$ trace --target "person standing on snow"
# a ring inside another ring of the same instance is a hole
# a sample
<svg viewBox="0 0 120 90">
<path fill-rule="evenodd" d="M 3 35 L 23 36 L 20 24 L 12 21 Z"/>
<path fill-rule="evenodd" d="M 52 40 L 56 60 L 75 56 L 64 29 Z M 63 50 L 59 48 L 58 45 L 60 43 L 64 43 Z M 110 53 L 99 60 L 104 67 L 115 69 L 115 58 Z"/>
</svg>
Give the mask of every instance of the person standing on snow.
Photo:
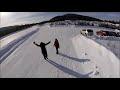
<svg viewBox="0 0 120 90">
<path fill-rule="evenodd" d="M 41 51 L 43 55 L 45 60 L 48 59 L 47 51 L 45 46 L 49 44 L 51 42 L 49 41 L 50 42 L 46 43 L 41 42 L 40 45 L 39 45 L 34 42 L 33 42 L 36 46 L 41 47 Z"/>
<path fill-rule="evenodd" d="M 54 45 L 56 49 L 56 54 L 59 54 L 58 48 L 60 48 L 59 43 L 56 37 L 53 47 Z"/>
</svg>

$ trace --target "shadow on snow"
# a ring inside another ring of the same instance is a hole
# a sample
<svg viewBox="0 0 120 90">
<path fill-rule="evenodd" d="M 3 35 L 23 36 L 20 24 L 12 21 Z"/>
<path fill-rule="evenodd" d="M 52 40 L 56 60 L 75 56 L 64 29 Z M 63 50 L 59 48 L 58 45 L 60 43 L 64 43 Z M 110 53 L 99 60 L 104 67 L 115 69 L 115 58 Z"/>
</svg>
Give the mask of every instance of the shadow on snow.
<svg viewBox="0 0 120 90">
<path fill-rule="evenodd" d="M 91 61 L 88 59 L 80 59 L 66 55 L 62 53 L 59 53 L 59 55 L 67 58 L 73 60 L 80 62 L 82 62 Z"/>
<path fill-rule="evenodd" d="M 34 31 L 33 31 L 29 33 L 26 35 L 25 35 L 22 37 L 18 39 L 13 41 L 13 43 L 11 43 L 5 48 L 1 50 L 0 51 L 0 58 L 1 56 L 0 60 L 0 64 L 11 54 L 14 50 L 24 42 L 34 34 L 40 30 L 36 30 Z"/>
<path fill-rule="evenodd" d="M 79 73 L 68 68 L 57 63 L 49 59 L 47 60 L 45 61 L 47 61 L 54 66 L 65 73 L 66 73 L 73 76 L 77 78 L 91 78 L 88 76 L 94 72 L 91 72 L 87 74 L 83 75 L 84 74 L 79 74 Z"/>
</svg>

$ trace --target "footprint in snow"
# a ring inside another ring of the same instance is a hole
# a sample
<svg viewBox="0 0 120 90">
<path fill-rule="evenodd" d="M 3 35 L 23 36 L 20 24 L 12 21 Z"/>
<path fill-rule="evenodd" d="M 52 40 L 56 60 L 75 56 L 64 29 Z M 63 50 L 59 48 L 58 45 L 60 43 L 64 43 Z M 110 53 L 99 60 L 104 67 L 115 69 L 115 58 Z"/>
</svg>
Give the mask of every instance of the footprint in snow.
<svg viewBox="0 0 120 90">
<path fill-rule="evenodd" d="M 99 75 L 99 72 L 97 71 L 96 70 L 95 75 Z"/>
<path fill-rule="evenodd" d="M 84 54 L 87 55 L 87 53 Z"/>
<path fill-rule="evenodd" d="M 98 68 L 97 65 L 96 68 Z"/>
</svg>

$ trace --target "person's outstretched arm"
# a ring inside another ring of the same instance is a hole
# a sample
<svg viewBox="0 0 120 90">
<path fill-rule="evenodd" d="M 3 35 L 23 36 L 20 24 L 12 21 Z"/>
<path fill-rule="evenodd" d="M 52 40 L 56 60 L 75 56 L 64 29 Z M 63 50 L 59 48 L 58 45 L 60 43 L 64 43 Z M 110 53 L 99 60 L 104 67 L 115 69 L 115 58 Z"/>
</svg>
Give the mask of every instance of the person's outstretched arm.
<svg viewBox="0 0 120 90">
<path fill-rule="evenodd" d="M 44 45 L 46 45 L 50 44 L 51 41 L 49 41 L 49 42 Z"/>
<path fill-rule="evenodd" d="M 36 46 L 41 46 L 39 45 L 34 42 L 33 42 Z"/>
<path fill-rule="evenodd" d="M 55 42 L 53 46 L 54 48 L 55 44 Z"/>
</svg>

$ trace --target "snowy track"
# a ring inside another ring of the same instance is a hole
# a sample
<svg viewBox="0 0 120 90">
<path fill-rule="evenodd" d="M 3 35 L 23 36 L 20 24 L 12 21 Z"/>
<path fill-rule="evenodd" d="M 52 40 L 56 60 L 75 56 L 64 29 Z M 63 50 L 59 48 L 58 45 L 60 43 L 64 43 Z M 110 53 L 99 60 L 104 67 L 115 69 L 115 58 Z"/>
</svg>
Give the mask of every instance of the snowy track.
<svg viewBox="0 0 120 90">
<path fill-rule="evenodd" d="M 21 37 L 22 37 L 28 33 L 30 33 L 30 32 L 35 30 L 39 27 L 35 26 L 33 26 L 33 27 L 20 31 L 19 32 L 8 35 L 6 37 L 0 38 L 0 49 L 4 47 L 8 44 L 16 39 L 20 38 Z"/>
<path fill-rule="evenodd" d="M 19 38 L 14 40 L 6 46 L 0 50 L 0 58 L 1 56 L 0 61 L 0 65 L 3 61 L 4 60 L 14 51 L 14 50 L 24 42 L 34 34 L 37 32 L 38 32 L 38 30 L 34 30 L 36 31 L 33 31 Z"/>
<path fill-rule="evenodd" d="M 109 51 L 101 45 L 95 42 L 94 43 L 90 43 L 94 41 L 89 40 L 85 37 L 82 37 L 79 33 L 81 28 L 69 27 L 50 27 L 44 26 L 42 27 L 37 27 L 40 28 L 38 32 L 32 35 L 30 35 L 29 39 L 28 39 L 12 52 L 1 64 L 1 69 L 0 76 L 3 78 L 9 77 L 10 78 L 88 78 L 92 77 L 94 78 L 99 77 L 97 78 L 104 77 L 119 77 L 119 59 L 111 52 L 108 53 L 109 58 L 106 58 L 101 51 L 102 50 L 106 52 L 106 53 Z M 52 42 L 47 46 L 46 46 L 48 53 L 48 60 L 44 60 L 44 59 L 41 53 L 41 49 L 33 44 L 33 40 L 34 41 L 39 44 L 41 42 L 45 42 L 46 44 L 49 40 L 50 41 Z M 53 44 L 56 37 L 59 41 L 60 45 L 60 53 L 61 54 L 57 55 L 56 54 L 55 48 L 53 46 Z M 94 58 L 93 49 L 95 46 L 96 53 L 95 54 L 100 56 Z M 103 61 L 97 58 L 102 57 Z M 97 47 L 98 45 L 98 50 L 96 49 Z M 109 56 L 110 54 L 111 56 L 110 58 Z M 111 72 L 108 71 L 112 70 L 111 71 Z M 94 46 L 91 45 L 96 45 Z"/>
</svg>

